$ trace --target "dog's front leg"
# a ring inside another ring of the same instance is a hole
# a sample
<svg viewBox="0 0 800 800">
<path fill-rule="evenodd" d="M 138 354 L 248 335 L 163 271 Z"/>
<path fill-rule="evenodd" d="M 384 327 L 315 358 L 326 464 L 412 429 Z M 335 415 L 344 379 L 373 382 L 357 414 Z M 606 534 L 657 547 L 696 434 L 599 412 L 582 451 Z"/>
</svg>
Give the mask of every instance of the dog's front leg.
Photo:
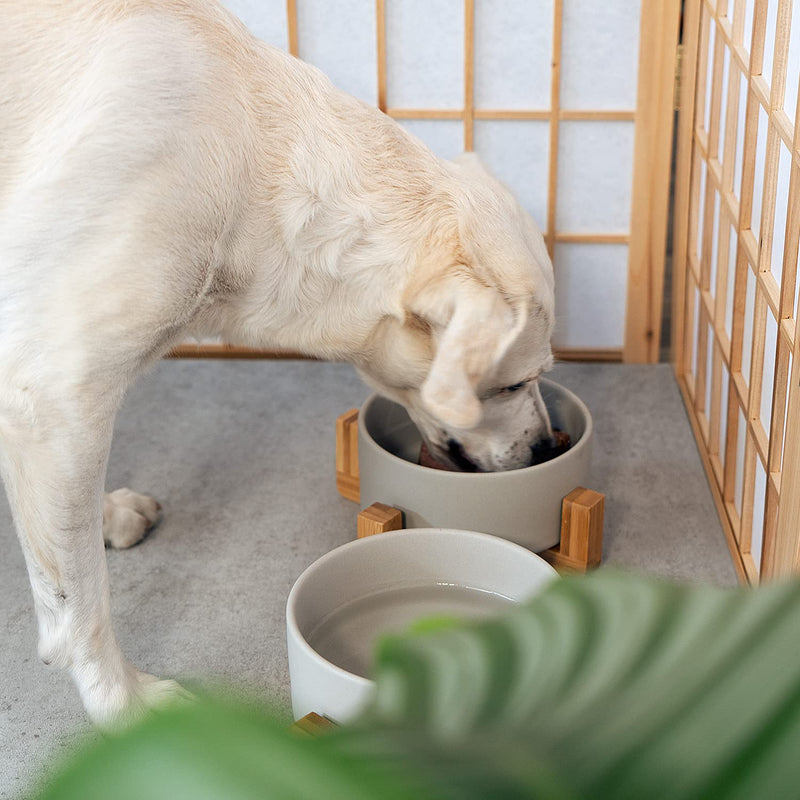
<svg viewBox="0 0 800 800">
<path fill-rule="evenodd" d="M 0 443 L 0 463 L 17 529 L 26 558 L 39 625 L 39 655 L 45 663 L 69 668 L 91 719 L 104 726 L 183 690 L 176 684 L 141 673 L 123 657 L 115 638 L 110 618 L 110 594 L 103 533 L 103 485 L 119 391 L 88 391 L 83 387 L 80 398 L 69 399 L 70 391 L 53 392 L 51 387 L 38 395 L 34 388 L 28 388 L 27 411 L 7 420 Z"/>
</svg>

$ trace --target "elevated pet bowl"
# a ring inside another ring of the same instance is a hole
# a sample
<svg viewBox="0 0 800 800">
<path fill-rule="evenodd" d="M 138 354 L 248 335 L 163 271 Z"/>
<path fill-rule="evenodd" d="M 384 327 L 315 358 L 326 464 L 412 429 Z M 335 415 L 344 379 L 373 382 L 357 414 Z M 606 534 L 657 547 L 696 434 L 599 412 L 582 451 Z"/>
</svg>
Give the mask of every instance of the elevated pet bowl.
<svg viewBox="0 0 800 800">
<path fill-rule="evenodd" d="M 585 485 L 589 470 L 592 441 L 592 419 L 587 407 L 573 392 L 544 378 L 539 384 L 554 427 L 567 431 L 573 444 L 568 451 L 545 463 L 506 472 L 472 473 L 442 471 L 420 466 L 417 462 L 422 438 L 403 407 L 378 395 L 370 396 L 360 411 L 358 429 L 358 449 L 361 508 L 380 502 L 402 510 L 407 528 L 439 526 L 479 531 L 509 539 L 534 551 L 546 550 L 560 542 L 562 501 L 575 487 Z"/>
</svg>

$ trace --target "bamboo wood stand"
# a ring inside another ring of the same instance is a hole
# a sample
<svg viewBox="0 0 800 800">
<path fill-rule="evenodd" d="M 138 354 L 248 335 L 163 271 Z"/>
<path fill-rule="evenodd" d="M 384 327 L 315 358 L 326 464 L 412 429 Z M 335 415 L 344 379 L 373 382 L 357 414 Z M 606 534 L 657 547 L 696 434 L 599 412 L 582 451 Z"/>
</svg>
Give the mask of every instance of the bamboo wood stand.
<svg viewBox="0 0 800 800">
<path fill-rule="evenodd" d="M 290 730 L 301 737 L 308 738 L 315 738 L 337 727 L 336 723 L 329 719 L 314 712 L 310 712 L 290 726 Z"/>
<path fill-rule="evenodd" d="M 584 572 L 601 564 L 604 508 L 604 494 L 581 487 L 576 487 L 562 500 L 561 538 L 558 545 L 538 554 L 559 571 L 570 572 Z M 360 502 L 360 484 L 358 454 L 358 409 L 351 409 L 336 420 L 336 467 L 337 489 L 342 496 L 355 502 Z M 374 503 L 357 514 L 357 537 L 362 538 L 379 533 L 404 528 L 403 517 L 401 510 L 382 503 Z"/>
</svg>

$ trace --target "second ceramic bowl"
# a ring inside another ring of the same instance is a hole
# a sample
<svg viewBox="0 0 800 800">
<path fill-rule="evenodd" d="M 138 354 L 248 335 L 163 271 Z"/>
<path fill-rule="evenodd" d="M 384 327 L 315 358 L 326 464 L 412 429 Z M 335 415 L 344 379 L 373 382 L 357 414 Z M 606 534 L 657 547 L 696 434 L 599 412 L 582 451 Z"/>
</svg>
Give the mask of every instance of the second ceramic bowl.
<svg viewBox="0 0 800 800">
<path fill-rule="evenodd" d="M 416 619 L 435 617 L 482 617 L 500 612 L 535 595 L 557 576 L 554 570 L 540 557 L 503 539 L 471 531 L 432 529 L 417 529 L 389 532 L 353 541 L 330 551 L 308 567 L 296 581 L 288 597 L 286 612 L 288 653 L 293 713 L 296 720 L 312 711 L 342 723 L 354 717 L 369 703 L 375 684 L 369 679 L 376 640 L 386 633 L 406 630 Z"/>
</svg>

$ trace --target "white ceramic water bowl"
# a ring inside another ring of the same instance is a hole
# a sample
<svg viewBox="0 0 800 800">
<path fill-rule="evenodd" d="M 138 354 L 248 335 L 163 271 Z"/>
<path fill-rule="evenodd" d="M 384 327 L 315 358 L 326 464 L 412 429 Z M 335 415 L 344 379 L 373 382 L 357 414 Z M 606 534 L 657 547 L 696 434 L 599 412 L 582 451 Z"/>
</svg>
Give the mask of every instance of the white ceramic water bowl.
<svg viewBox="0 0 800 800">
<path fill-rule="evenodd" d="M 406 628 L 410 621 L 431 615 L 486 616 L 531 597 L 557 575 L 541 557 L 504 539 L 471 531 L 440 529 L 415 529 L 389 532 L 354 541 L 334 549 L 309 566 L 296 581 L 287 600 L 287 637 L 293 713 L 296 720 L 313 711 L 339 722 L 349 721 L 367 705 L 375 688 L 368 676 L 369 666 L 362 675 L 347 668 L 372 653 L 376 635 Z"/>
<path fill-rule="evenodd" d="M 586 405 L 572 392 L 550 380 L 540 379 L 541 392 L 554 427 L 569 432 L 572 444 L 569 450 L 549 462 L 511 471 L 490 473 L 467 473 L 436 470 L 417 464 L 422 437 L 403 407 L 379 395 L 371 395 L 359 413 L 359 462 L 361 507 L 365 508 L 375 502 L 384 503 L 403 510 L 405 527 L 445 527 L 481 531 L 509 539 L 537 552 L 556 545 L 560 539 L 562 498 L 577 487 L 586 485 L 590 465 L 592 441 L 592 418 Z"/>
</svg>

